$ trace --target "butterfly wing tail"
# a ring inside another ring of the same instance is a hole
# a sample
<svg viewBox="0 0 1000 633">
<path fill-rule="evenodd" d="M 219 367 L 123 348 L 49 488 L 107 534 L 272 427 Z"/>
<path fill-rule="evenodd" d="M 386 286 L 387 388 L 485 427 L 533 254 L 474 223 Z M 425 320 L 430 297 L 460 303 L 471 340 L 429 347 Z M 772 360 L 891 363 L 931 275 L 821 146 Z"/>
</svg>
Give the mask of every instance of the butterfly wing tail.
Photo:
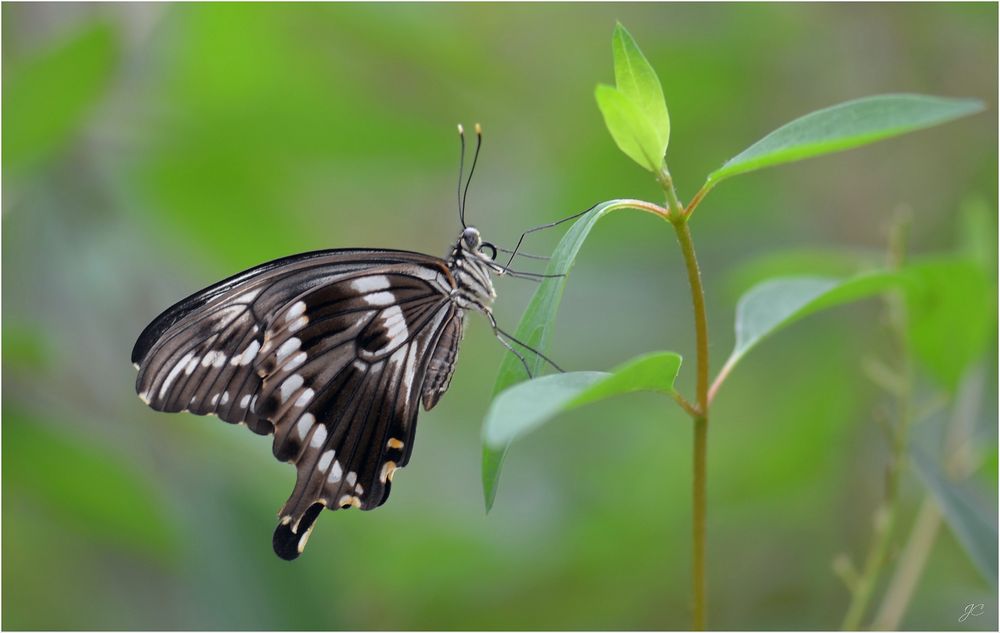
<svg viewBox="0 0 1000 633">
<path fill-rule="evenodd" d="M 274 532 L 272 542 L 275 553 L 282 559 L 291 561 L 297 558 L 303 551 L 317 519 L 324 507 L 321 503 L 315 503 L 309 507 L 298 522 L 293 521 L 291 516 L 285 515 L 279 523 Z"/>
</svg>

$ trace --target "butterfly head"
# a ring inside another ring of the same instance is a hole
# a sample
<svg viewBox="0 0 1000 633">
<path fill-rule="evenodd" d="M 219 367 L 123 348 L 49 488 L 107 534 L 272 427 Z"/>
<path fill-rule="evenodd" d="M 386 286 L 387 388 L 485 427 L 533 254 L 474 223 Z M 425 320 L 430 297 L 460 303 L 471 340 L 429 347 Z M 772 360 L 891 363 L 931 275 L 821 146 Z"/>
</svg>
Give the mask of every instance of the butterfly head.
<svg viewBox="0 0 1000 633">
<path fill-rule="evenodd" d="M 480 232 L 474 227 L 465 227 L 462 232 L 455 249 L 456 254 L 461 251 L 465 257 L 474 257 L 481 260 L 485 260 L 486 264 L 491 263 L 495 260 L 497 253 L 497 249 L 492 243 L 483 241 Z"/>
<path fill-rule="evenodd" d="M 483 256 L 491 260 L 495 259 L 496 255 L 496 248 L 493 244 L 483 241 L 480 232 L 474 227 L 466 227 L 462 232 L 459 242 L 462 249 L 472 254 Z"/>
</svg>

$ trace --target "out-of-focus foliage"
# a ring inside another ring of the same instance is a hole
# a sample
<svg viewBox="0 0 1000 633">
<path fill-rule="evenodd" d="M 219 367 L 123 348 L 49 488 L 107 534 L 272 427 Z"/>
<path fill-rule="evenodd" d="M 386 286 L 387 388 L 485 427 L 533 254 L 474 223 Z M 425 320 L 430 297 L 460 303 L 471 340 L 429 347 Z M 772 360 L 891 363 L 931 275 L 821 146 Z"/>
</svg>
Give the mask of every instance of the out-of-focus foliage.
<svg viewBox="0 0 1000 633">
<path fill-rule="evenodd" d="M 983 575 L 995 588 L 997 584 L 997 573 L 996 560 L 998 556 L 998 537 L 997 528 L 980 509 L 981 503 L 974 495 L 953 484 L 945 473 L 938 468 L 933 459 L 927 456 L 922 449 L 915 447 L 911 454 L 915 470 L 933 495 L 959 540 L 969 553 L 972 560 Z"/>
<path fill-rule="evenodd" d="M 7 4 L 3 10 L 3 623 L 4 628 L 223 629 L 685 628 L 688 624 L 690 428 L 680 411 L 656 395 L 621 398 L 573 411 L 573 424 L 544 426 L 509 456 L 499 502 L 487 518 L 482 511 L 479 428 L 503 352 L 484 323 L 475 320 L 467 331 L 451 390 L 433 412 L 422 414 L 414 458 L 394 480 L 392 500 L 376 512 L 329 513 L 320 520 L 305 556 L 289 565 L 270 552 L 274 515 L 293 484 L 294 470 L 273 460 L 267 440 L 210 418 L 153 413 L 135 397 L 129 351 L 141 328 L 167 305 L 204 285 L 266 259 L 316 248 L 359 246 L 402 248 L 443 254 L 457 235 L 455 123 L 481 121 L 487 131 L 467 214 L 490 240 L 510 247 L 521 231 L 617 197 L 657 198 L 657 184 L 619 155 L 592 100 L 593 84 L 611 76 L 606 40 L 617 19 L 627 25 L 669 90 L 671 172 L 684 200 L 728 157 L 802 112 L 873 93 L 904 92 L 975 97 L 987 103 L 988 114 L 851 152 L 734 180 L 699 207 L 695 230 L 708 296 L 714 368 L 733 346 L 732 316 L 743 263 L 766 261 L 780 274 L 848 274 L 854 270 L 778 270 L 781 251 L 796 249 L 800 262 L 820 262 L 801 253 L 880 254 L 887 220 L 901 204 L 912 211 L 912 256 L 964 250 L 989 271 L 986 282 L 995 297 L 997 10 L 993 5 L 691 5 Z M 716 400 L 709 453 L 710 624 L 719 628 L 828 629 L 840 621 L 848 598 L 829 565 L 836 554 L 864 550 L 880 488 L 886 446 L 872 416 L 885 396 L 861 372 L 864 359 L 889 345 L 872 302 L 861 302 L 799 322 L 747 357 Z M 643 214 L 622 212 L 599 223 L 580 252 L 552 340 L 552 356 L 566 369 L 603 371 L 652 348 L 693 356 L 686 280 L 669 225 Z M 902 626 L 952 629 L 966 604 L 983 602 L 987 612 L 961 624 L 971 629 L 996 629 L 996 597 L 950 532 L 942 531 Z M 995 445 L 996 341 L 986 328 L 984 413 L 975 441 Z M 500 324 L 512 328 L 534 288 L 528 281 L 501 279 L 496 312 Z M 996 453 L 988 451 L 970 483 L 985 502 L 996 498 Z M 925 491 L 912 476 L 903 488 L 904 515 L 911 515 Z M 547 255 L 559 237 L 558 232 L 530 236 L 528 252 Z M 978 196 L 983 212 L 964 222 L 960 210 Z M 681 372 L 679 390 L 690 394 L 691 376 Z"/>
</svg>

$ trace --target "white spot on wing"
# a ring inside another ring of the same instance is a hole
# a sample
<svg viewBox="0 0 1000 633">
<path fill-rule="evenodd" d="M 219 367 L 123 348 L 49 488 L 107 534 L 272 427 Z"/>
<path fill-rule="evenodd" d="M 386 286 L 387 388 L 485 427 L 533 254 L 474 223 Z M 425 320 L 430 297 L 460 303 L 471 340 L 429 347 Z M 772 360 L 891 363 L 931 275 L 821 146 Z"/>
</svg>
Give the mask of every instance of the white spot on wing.
<svg viewBox="0 0 1000 633">
<path fill-rule="evenodd" d="M 307 358 L 307 354 L 304 352 L 300 352 L 287 362 L 283 368 L 286 371 L 292 371 L 296 369 L 300 366 L 305 362 Z"/>
<path fill-rule="evenodd" d="M 305 407 L 314 396 L 315 394 L 314 389 L 308 388 L 301 393 L 297 399 L 294 404 L 295 407 Z"/>
<path fill-rule="evenodd" d="M 357 476 L 356 472 L 351 471 L 346 475 L 345 481 L 348 486 L 353 486 L 356 484 Z"/>
<path fill-rule="evenodd" d="M 202 366 L 206 367 L 210 366 L 219 367 L 223 366 L 227 358 L 226 353 L 216 350 L 207 352 L 202 360 Z"/>
<path fill-rule="evenodd" d="M 228 402 L 230 398 L 229 392 L 227 391 L 222 394 L 220 402 L 221 405 L 226 405 Z"/>
<path fill-rule="evenodd" d="M 309 431 L 315 422 L 315 417 L 310 413 L 304 413 L 300 418 L 296 426 L 296 431 L 300 440 L 304 440 Z"/>
<path fill-rule="evenodd" d="M 390 292 L 378 292 L 366 295 L 364 297 L 367 304 L 377 306 L 386 306 L 391 305 L 396 302 L 395 296 Z"/>
<path fill-rule="evenodd" d="M 327 436 L 327 431 L 325 425 L 321 424 L 316 427 L 310 440 L 310 446 L 314 448 L 318 448 L 324 444 Z"/>
<path fill-rule="evenodd" d="M 328 482 L 333 484 L 341 480 L 342 474 L 342 468 L 338 460 L 334 462 L 328 477 Z"/>
<path fill-rule="evenodd" d="M 302 385 L 304 381 L 303 377 L 299 374 L 293 374 L 283 382 L 280 388 L 280 399 L 282 403 L 288 400 L 292 393 L 299 389 Z"/>
<path fill-rule="evenodd" d="M 276 360 L 279 365 L 283 360 L 285 358 L 297 350 L 298 350 L 301 344 L 301 340 L 296 337 L 292 337 L 283 343 L 278 349 L 276 353 Z"/>
<path fill-rule="evenodd" d="M 198 356 L 194 356 L 190 361 L 185 369 L 185 375 L 191 375 L 197 367 L 199 360 Z"/>
<path fill-rule="evenodd" d="M 210 403 L 211 401 L 211 406 L 216 406 L 219 400 L 220 396 L 221 395 L 217 393 L 212 396 Z"/>
<path fill-rule="evenodd" d="M 369 293 L 385 289 L 390 287 L 390 283 L 387 277 L 382 275 L 376 275 L 372 276 L 366 276 L 360 277 L 351 283 L 352 289 L 362 293 Z"/>
<path fill-rule="evenodd" d="M 294 321 L 287 327 L 290 332 L 295 332 L 305 327 L 308 323 L 308 317 L 303 315 L 298 318 Z"/>
<path fill-rule="evenodd" d="M 319 460 L 317 467 L 319 470 L 324 471 L 329 467 L 331 462 L 334 458 L 335 452 L 334 450 L 326 450 L 322 455 Z"/>
<path fill-rule="evenodd" d="M 386 336 L 389 340 L 387 347 L 394 347 L 402 344 L 407 339 L 409 334 L 406 325 L 405 317 L 401 309 L 398 305 L 393 305 L 382 311 L 382 323 L 386 330 Z"/>
<path fill-rule="evenodd" d="M 307 308 L 306 304 L 302 301 L 298 301 L 290 307 L 285 316 L 285 322 L 291 322 L 304 314 Z"/>
<path fill-rule="evenodd" d="M 257 340 L 253 340 L 241 354 L 234 356 L 229 363 L 234 366 L 245 366 L 252 362 L 257 355 L 260 348 L 260 344 Z"/>
<path fill-rule="evenodd" d="M 251 394 L 245 394 L 241 399 L 239 405 L 241 408 L 246 409 L 250 402 L 251 398 Z"/>
<path fill-rule="evenodd" d="M 164 398 L 171 384 L 185 367 L 189 361 L 194 356 L 193 352 L 188 352 L 171 370 L 168 374 L 160 390 L 159 397 Z"/>
</svg>

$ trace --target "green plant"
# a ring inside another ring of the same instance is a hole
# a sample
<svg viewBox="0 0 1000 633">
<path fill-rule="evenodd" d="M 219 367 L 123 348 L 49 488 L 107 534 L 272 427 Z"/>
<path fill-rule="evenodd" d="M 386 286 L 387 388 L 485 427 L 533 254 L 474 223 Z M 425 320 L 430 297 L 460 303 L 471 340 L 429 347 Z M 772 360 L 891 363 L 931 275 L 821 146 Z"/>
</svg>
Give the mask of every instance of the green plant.
<svg viewBox="0 0 1000 633">
<path fill-rule="evenodd" d="M 937 301 L 944 293 L 954 311 L 971 293 L 982 292 L 982 284 L 948 284 L 948 280 L 977 278 L 961 257 L 903 265 L 901 261 L 848 278 L 802 276 L 771 279 L 757 285 L 742 297 L 736 309 L 736 346 L 722 368 L 710 382 L 708 325 L 702 283 L 690 225 L 693 213 L 713 188 L 728 178 L 767 167 L 839 151 L 954 120 L 983 110 L 979 101 L 906 94 L 881 95 L 847 102 L 808 114 L 775 130 L 709 174 L 701 188 L 685 206 L 679 199 L 665 158 L 670 138 L 670 121 L 659 78 L 628 32 L 619 23 L 612 36 L 616 86 L 599 85 L 594 94 L 614 143 L 630 158 L 653 175 L 666 196 L 664 205 L 633 199 L 619 199 L 598 204 L 572 226 L 555 249 L 547 273 L 568 273 L 582 244 L 597 221 L 614 210 L 633 209 L 653 214 L 671 224 L 684 257 L 691 294 L 696 344 L 694 399 L 685 398 L 673 388 L 681 357 L 669 352 L 652 353 L 629 361 L 611 372 L 574 372 L 543 376 L 529 381 L 518 361 L 508 355 L 501 365 L 483 430 L 483 481 L 487 510 L 493 505 L 503 458 L 512 441 L 566 410 L 626 392 L 645 390 L 668 394 L 691 417 L 693 425 L 693 510 L 692 583 L 694 628 L 704 629 L 707 617 L 705 536 L 707 443 L 711 403 L 738 362 L 762 340 L 797 319 L 837 305 L 888 292 L 901 293 L 912 314 L 908 326 L 900 325 L 903 345 L 927 362 L 928 369 L 952 389 L 985 346 L 991 312 L 987 303 L 972 328 L 965 328 L 961 344 L 939 346 L 941 328 L 953 327 L 955 315 Z M 544 281 L 530 302 L 517 329 L 515 337 L 540 350 L 546 350 L 567 277 L 563 276 Z M 950 512 L 946 501 L 942 511 L 963 517 L 955 523 L 968 542 L 982 546 L 985 523 L 972 518 L 975 528 L 968 529 L 968 512 Z M 894 436 L 894 469 L 897 479 L 907 445 L 906 422 L 899 422 Z M 940 477 L 926 476 L 931 492 L 944 500 L 954 496 L 934 491 L 951 488 Z M 846 626 L 856 626 L 867 602 L 867 595 L 848 617 Z M 884 565 L 884 556 L 875 552 L 868 579 Z M 541 358 L 528 360 L 534 375 L 542 370 Z M 972 545 L 973 558 L 981 559 L 991 552 L 978 552 Z"/>
</svg>

